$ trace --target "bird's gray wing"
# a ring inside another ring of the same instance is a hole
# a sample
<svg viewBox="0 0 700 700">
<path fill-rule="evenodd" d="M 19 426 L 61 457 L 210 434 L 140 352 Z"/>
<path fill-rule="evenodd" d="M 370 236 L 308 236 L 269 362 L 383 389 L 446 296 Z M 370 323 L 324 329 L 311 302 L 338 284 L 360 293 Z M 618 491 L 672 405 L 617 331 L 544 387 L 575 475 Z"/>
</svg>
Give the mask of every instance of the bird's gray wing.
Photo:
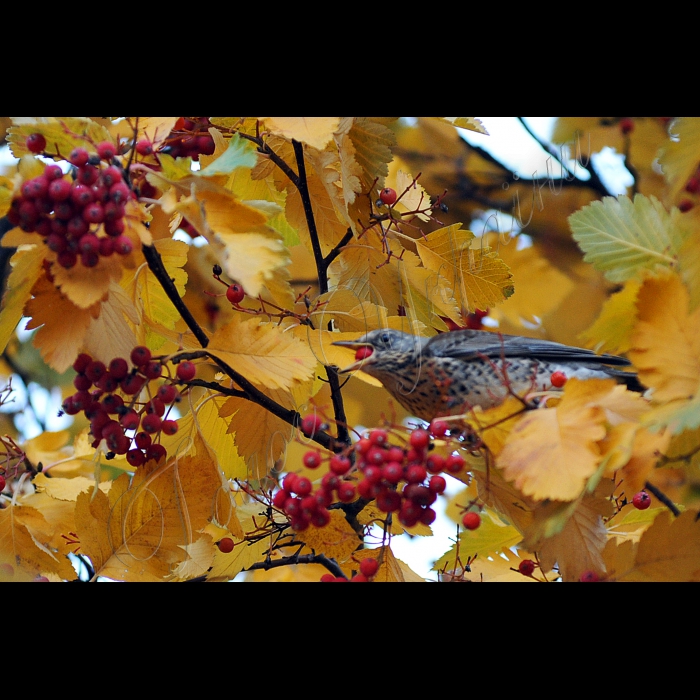
<svg viewBox="0 0 700 700">
<path fill-rule="evenodd" d="M 551 341 L 541 340 L 532 338 L 465 329 L 443 333 L 431 338 L 424 348 L 424 355 L 435 357 L 450 357 L 467 360 L 486 357 L 492 359 L 523 357 L 552 361 L 577 361 L 594 364 L 625 366 L 632 364 L 625 358 L 607 354 L 597 354 L 591 350 L 569 346 Z"/>
</svg>

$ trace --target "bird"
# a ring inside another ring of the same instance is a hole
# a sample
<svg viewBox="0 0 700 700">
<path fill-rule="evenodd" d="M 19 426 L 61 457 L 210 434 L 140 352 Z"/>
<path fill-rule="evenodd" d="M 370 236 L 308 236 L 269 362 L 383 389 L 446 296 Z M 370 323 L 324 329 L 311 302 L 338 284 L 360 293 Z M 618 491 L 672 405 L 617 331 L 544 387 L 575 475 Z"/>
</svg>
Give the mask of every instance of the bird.
<svg viewBox="0 0 700 700">
<path fill-rule="evenodd" d="M 425 337 L 387 328 L 369 331 L 354 341 L 335 341 L 334 345 L 356 349 L 356 362 L 337 371 L 343 375 L 358 369 L 376 378 L 403 407 L 413 415 L 429 423 L 435 418 L 463 414 L 478 406 L 485 410 L 500 405 L 511 392 L 523 397 L 532 392 L 561 390 L 560 375 L 552 379 L 554 372 L 563 373 L 563 379 L 612 378 L 636 392 L 646 391 L 636 374 L 619 368 L 632 365 L 627 358 L 609 354 L 598 354 L 590 350 L 551 341 L 479 330 L 463 329 L 441 333 L 432 337 Z"/>
</svg>

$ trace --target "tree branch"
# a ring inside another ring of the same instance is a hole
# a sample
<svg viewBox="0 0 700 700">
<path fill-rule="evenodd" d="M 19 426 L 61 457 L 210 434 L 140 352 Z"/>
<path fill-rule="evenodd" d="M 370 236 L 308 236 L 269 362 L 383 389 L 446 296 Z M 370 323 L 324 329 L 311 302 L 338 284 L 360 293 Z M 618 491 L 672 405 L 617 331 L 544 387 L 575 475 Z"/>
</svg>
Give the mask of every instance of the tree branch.
<svg viewBox="0 0 700 700">
<path fill-rule="evenodd" d="M 669 497 L 667 496 L 651 483 L 647 481 L 644 486 L 644 489 L 650 492 L 662 503 L 670 510 L 675 517 L 680 516 L 680 511 Z"/>
</svg>

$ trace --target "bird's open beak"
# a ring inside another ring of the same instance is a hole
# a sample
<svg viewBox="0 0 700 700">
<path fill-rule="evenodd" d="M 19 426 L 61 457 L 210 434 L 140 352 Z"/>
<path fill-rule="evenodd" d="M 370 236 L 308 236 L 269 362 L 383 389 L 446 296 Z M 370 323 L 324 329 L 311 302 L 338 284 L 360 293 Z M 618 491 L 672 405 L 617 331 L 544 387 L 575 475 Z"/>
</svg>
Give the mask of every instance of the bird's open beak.
<svg viewBox="0 0 700 700">
<path fill-rule="evenodd" d="M 336 341 L 331 344 L 338 346 L 358 349 L 363 347 L 372 348 L 371 344 L 357 341 Z M 365 358 L 361 359 L 342 369 L 337 370 L 339 374 L 343 373 L 347 373 L 355 370 L 362 369 L 362 365 L 365 364 L 366 360 L 371 357 L 371 354 Z"/>
</svg>

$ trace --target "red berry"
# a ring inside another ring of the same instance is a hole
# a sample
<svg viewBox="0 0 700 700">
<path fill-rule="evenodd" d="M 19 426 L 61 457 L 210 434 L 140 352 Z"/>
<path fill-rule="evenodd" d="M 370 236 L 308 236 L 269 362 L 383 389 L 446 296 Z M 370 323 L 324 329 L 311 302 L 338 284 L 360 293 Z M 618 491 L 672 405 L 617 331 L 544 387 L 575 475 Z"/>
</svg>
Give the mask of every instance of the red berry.
<svg viewBox="0 0 700 700">
<path fill-rule="evenodd" d="M 339 485 L 337 490 L 338 498 L 341 502 L 347 503 L 355 499 L 356 491 L 355 486 L 351 483 L 346 481 L 342 481 Z"/>
<path fill-rule="evenodd" d="M 126 360 L 122 358 L 114 358 L 109 365 L 109 371 L 112 376 L 119 381 L 121 381 L 127 375 L 128 371 L 128 364 Z"/>
<path fill-rule="evenodd" d="M 233 304 L 238 304 L 244 299 L 245 295 L 244 289 L 240 284 L 234 283 L 229 286 L 226 292 L 226 296 L 229 302 Z"/>
<path fill-rule="evenodd" d="M 139 449 L 131 449 L 126 453 L 126 457 L 127 461 L 131 466 L 136 467 L 140 466 L 145 463 L 146 458 L 143 452 Z"/>
<path fill-rule="evenodd" d="M 692 194 L 696 194 L 700 193 L 700 178 L 696 176 L 692 176 L 687 182 L 685 187 L 685 191 Z"/>
<path fill-rule="evenodd" d="M 563 387 L 567 380 L 567 377 L 565 373 L 560 371 L 556 371 L 551 374 L 550 379 L 551 383 L 554 387 L 559 388 Z"/>
<path fill-rule="evenodd" d="M 427 471 L 425 467 L 419 464 L 414 464 L 407 467 L 405 476 L 407 483 L 412 484 L 418 484 L 423 482 L 427 476 Z"/>
<path fill-rule="evenodd" d="M 113 143 L 108 141 L 104 141 L 97 145 L 97 152 L 101 160 L 107 161 L 111 161 L 117 153 L 117 147 Z"/>
<path fill-rule="evenodd" d="M 6 480 L 4 476 L 2 475 L 0 475 L 0 492 L 4 490 L 6 486 Z"/>
<path fill-rule="evenodd" d="M 372 355 L 373 351 L 373 348 L 368 346 L 362 346 L 357 349 L 355 355 L 355 361 L 359 361 L 363 360 Z"/>
<path fill-rule="evenodd" d="M 439 475 L 435 475 L 430 478 L 429 485 L 430 490 L 437 494 L 441 494 L 445 491 L 447 483 L 445 478 Z"/>
<path fill-rule="evenodd" d="M 151 444 L 146 450 L 146 459 L 149 460 L 154 459 L 157 461 L 166 456 L 167 452 L 166 448 L 160 444 Z"/>
<path fill-rule="evenodd" d="M 462 519 L 462 523 L 465 528 L 469 530 L 474 530 L 479 527 L 481 522 L 481 518 L 479 514 L 475 512 L 470 512 L 465 513 Z"/>
<path fill-rule="evenodd" d="M 306 496 L 311 493 L 312 487 L 312 483 L 309 478 L 303 477 L 298 477 L 295 482 L 294 486 L 294 490 L 297 495 L 302 496 Z"/>
<path fill-rule="evenodd" d="M 447 432 L 449 428 L 449 425 L 445 420 L 436 419 L 431 422 L 430 427 L 430 433 L 436 437 L 443 437 Z"/>
<path fill-rule="evenodd" d="M 70 163 L 76 167 L 80 168 L 84 166 L 88 163 L 89 158 L 89 154 L 87 150 L 81 147 L 77 147 L 71 151 L 68 159 Z"/>
<path fill-rule="evenodd" d="M 430 441 L 430 434 L 426 430 L 420 429 L 415 429 L 411 434 L 410 438 L 410 442 L 411 446 L 417 450 L 421 450 L 426 448 Z"/>
<path fill-rule="evenodd" d="M 459 472 L 464 468 L 465 464 L 464 458 L 459 455 L 451 455 L 446 458 L 445 464 L 445 469 L 449 472 L 455 474 Z"/>
<path fill-rule="evenodd" d="M 688 199 L 684 199 L 680 201 L 678 205 L 678 209 L 683 213 L 687 212 L 688 211 L 693 208 L 694 205 L 692 201 Z"/>
<path fill-rule="evenodd" d="M 119 255 L 127 255 L 133 251 L 133 245 L 131 240 L 128 236 L 122 235 L 118 235 L 113 241 L 113 250 Z M 113 225 L 105 224 L 105 229 L 112 228 Z M 120 223 L 124 224 L 120 219 Z"/>
<path fill-rule="evenodd" d="M 308 437 L 313 437 L 315 433 L 322 429 L 323 421 L 321 417 L 316 414 L 310 414 L 302 418 L 300 427 L 303 434 Z"/>
<path fill-rule="evenodd" d="M 49 181 L 63 177 L 63 172 L 60 166 L 55 164 L 50 164 L 45 167 L 44 173 L 44 177 L 48 179 Z"/>
<path fill-rule="evenodd" d="M 651 503 L 651 499 L 646 491 L 640 491 L 634 495 L 632 502 L 637 509 L 644 510 L 650 507 Z"/>
<path fill-rule="evenodd" d="M 134 441 L 138 448 L 142 449 L 146 449 L 152 445 L 152 439 L 150 435 L 142 431 L 138 433 L 134 436 Z"/>
<path fill-rule="evenodd" d="M 174 385 L 170 384 L 165 384 L 160 386 L 157 392 L 157 396 L 166 404 L 171 403 L 176 400 L 179 395 L 177 389 Z"/>
<path fill-rule="evenodd" d="M 46 139 L 42 134 L 38 133 L 33 133 L 27 137 L 26 141 L 26 145 L 29 151 L 36 154 L 43 152 L 46 146 Z"/>
<path fill-rule="evenodd" d="M 179 427 L 177 421 L 169 419 L 163 421 L 161 427 L 163 433 L 167 435 L 173 435 L 177 433 Z"/>
<path fill-rule="evenodd" d="M 153 147 L 151 142 L 147 139 L 142 139 L 137 142 L 135 146 L 136 152 L 140 155 L 144 156 L 149 155 L 153 153 Z"/>
<path fill-rule="evenodd" d="M 144 431 L 150 434 L 157 433 L 161 428 L 162 424 L 162 420 L 156 413 L 145 415 L 141 423 L 142 427 Z"/>
<path fill-rule="evenodd" d="M 313 451 L 309 451 L 304 454 L 303 458 L 303 462 L 306 467 L 310 469 L 315 469 L 320 466 L 321 462 L 321 456 L 319 452 Z"/>
<path fill-rule="evenodd" d="M 339 476 L 346 474 L 351 468 L 352 464 L 349 458 L 345 456 L 341 455 L 334 455 L 331 459 L 329 465 L 331 472 Z"/>
<path fill-rule="evenodd" d="M 195 378 L 196 372 L 196 366 L 192 362 L 188 361 L 184 361 L 177 364 L 176 374 L 179 379 L 183 381 L 189 381 Z"/>
<path fill-rule="evenodd" d="M 220 540 L 217 545 L 219 549 L 222 553 L 229 553 L 233 550 L 235 545 L 234 541 L 230 538 L 227 537 Z"/>
<path fill-rule="evenodd" d="M 526 576 L 531 576 L 535 569 L 536 565 L 534 561 L 527 559 L 521 561 L 518 568 L 520 573 Z"/>
<path fill-rule="evenodd" d="M 404 476 L 404 469 L 403 465 L 395 461 L 391 461 L 384 465 L 382 469 L 382 475 L 385 480 L 391 484 L 398 484 Z"/>
<path fill-rule="evenodd" d="M 377 572 L 379 568 L 379 564 L 377 560 L 372 558 L 363 559 L 360 563 L 360 573 L 368 578 L 372 578 Z"/>
<path fill-rule="evenodd" d="M 622 134 L 628 134 L 632 132 L 634 128 L 634 123 L 633 119 L 628 117 L 620 118 L 619 126 Z"/>
<path fill-rule="evenodd" d="M 371 431 L 368 438 L 373 445 L 380 447 L 385 447 L 388 441 L 388 434 L 386 430 L 380 429 L 376 429 Z"/>
<path fill-rule="evenodd" d="M 129 409 L 120 417 L 119 422 L 125 430 L 134 430 L 138 428 L 140 421 L 140 417 L 138 413 L 133 409 Z"/>
<path fill-rule="evenodd" d="M 591 570 L 587 570 L 582 573 L 579 579 L 580 582 L 597 582 L 600 580 L 599 576 L 596 572 Z"/>
<path fill-rule="evenodd" d="M 426 461 L 426 469 L 432 474 L 438 474 L 445 469 L 445 459 L 441 455 L 437 454 L 431 454 Z"/>
<path fill-rule="evenodd" d="M 68 200 L 72 192 L 71 183 L 64 179 L 57 179 L 52 181 L 48 187 L 48 195 L 54 202 L 58 202 Z"/>
<path fill-rule="evenodd" d="M 112 165 L 107 167 L 101 172 L 102 182 L 106 187 L 111 188 L 115 183 L 122 182 L 122 171 L 116 166 Z"/>
<path fill-rule="evenodd" d="M 395 203 L 397 199 L 397 194 L 395 190 L 389 187 L 386 187 L 380 191 L 380 199 L 384 205 L 391 205 Z"/>
</svg>

